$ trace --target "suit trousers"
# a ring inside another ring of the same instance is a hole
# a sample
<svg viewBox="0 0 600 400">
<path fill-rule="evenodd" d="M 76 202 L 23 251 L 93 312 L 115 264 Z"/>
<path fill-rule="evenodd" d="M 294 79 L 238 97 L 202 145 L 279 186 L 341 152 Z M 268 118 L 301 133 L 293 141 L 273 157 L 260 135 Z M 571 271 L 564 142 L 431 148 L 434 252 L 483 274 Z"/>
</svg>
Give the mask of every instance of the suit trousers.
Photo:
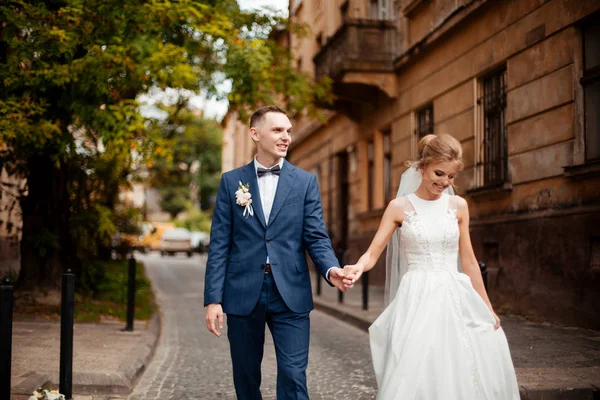
<svg viewBox="0 0 600 400">
<path fill-rule="evenodd" d="M 261 364 L 263 357 L 265 334 L 265 323 L 269 328 L 274 340 L 277 363 L 277 400 L 309 400 L 306 381 L 306 370 L 308 363 L 310 328 L 309 313 L 294 313 L 287 307 L 278 290 L 272 274 L 265 274 L 259 301 L 250 314 L 246 316 L 227 315 L 227 334 L 229 339 L 233 370 L 234 384 L 238 400 L 256 400 L 263 399 L 260 392 L 261 376 Z"/>
</svg>

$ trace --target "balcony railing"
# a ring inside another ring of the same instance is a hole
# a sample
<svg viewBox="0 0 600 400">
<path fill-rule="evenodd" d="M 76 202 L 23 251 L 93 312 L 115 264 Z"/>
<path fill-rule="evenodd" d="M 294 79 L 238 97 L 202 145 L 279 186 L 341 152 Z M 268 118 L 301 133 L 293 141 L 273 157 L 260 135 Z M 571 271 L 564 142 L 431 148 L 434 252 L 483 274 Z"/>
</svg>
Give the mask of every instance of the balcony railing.
<svg viewBox="0 0 600 400">
<path fill-rule="evenodd" d="M 344 73 L 352 71 L 359 72 L 393 72 L 393 59 L 399 54 L 398 44 L 399 46 L 398 33 L 393 21 L 377 20 L 367 20 L 347 19 L 342 26 L 314 58 L 316 79 L 319 80 L 326 75 L 335 80 L 340 80 Z"/>
</svg>

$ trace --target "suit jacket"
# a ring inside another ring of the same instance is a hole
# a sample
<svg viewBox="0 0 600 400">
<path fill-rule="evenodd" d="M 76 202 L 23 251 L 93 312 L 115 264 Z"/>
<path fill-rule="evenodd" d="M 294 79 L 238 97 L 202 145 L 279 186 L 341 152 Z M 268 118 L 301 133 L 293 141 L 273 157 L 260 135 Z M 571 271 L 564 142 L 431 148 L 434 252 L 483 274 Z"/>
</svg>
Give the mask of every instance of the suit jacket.
<svg viewBox="0 0 600 400">
<path fill-rule="evenodd" d="M 305 252 L 307 251 L 321 274 L 325 276 L 329 268 L 339 265 L 331 246 L 323 219 L 320 195 L 315 176 L 284 161 L 279 180 L 268 224 L 265 222 L 256 174 L 253 162 L 245 166 L 223 174 L 221 179 L 212 221 L 208 259 L 206 268 L 204 298 L 205 306 L 212 303 L 221 303 L 226 314 L 248 315 L 258 302 L 264 278 L 264 267 L 268 254 L 274 280 L 285 303 L 294 312 L 301 313 L 308 312 L 314 308 L 310 278 Z M 236 204 L 235 194 L 240 182 L 249 183 L 254 216 L 244 216 L 244 207 Z"/>
</svg>

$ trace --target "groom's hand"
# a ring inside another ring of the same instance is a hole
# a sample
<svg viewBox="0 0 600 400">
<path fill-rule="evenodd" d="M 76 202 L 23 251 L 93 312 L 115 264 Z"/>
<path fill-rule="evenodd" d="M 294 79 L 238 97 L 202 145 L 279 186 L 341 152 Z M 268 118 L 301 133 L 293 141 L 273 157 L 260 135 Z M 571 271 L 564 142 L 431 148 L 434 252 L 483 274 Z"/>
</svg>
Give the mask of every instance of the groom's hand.
<svg viewBox="0 0 600 400">
<path fill-rule="evenodd" d="M 205 319 L 206 321 L 207 329 L 215 335 L 219 337 L 221 336 L 219 329 L 223 329 L 223 312 L 222 307 L 220 303 L 215 303 L 213 304 L 209 304 L 206 308 L 206 315 Z"/>
<path fill-rule="evenodd" d="M 344 274 L 344 270 L 338 267 L 334 267 L 329 270 L 329 281 L 337 288 L 342 292 L 346 292 L 347 288 L 344 284 L 343 281 L 345 276 Z"/>
<path fill-rule="evenodd" d="M 344 286 L 349 288 L 353 287 L 354 283 L 358 281 L 364 271 L 364 269 L 361 265 L 357 264 L 355 265 L 348 265 L 344 266 L 344 277 L 343 282 Z"/>
</svg>

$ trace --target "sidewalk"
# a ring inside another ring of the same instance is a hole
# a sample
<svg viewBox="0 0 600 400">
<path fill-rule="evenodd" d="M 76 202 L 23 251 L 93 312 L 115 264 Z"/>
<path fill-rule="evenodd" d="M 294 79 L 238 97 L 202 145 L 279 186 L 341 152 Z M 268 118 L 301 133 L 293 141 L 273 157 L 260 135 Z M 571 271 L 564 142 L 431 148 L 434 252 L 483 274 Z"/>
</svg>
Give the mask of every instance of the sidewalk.
<svg viewBox="0 0 600 400">
<path fill-rule="evenodd" d="M 134 321 L 134 332 L 122 332 L 125 322 L 76 323 L 74 329 L 73 386 L 74 400 L 124 399 L 130 394 L 136 381 L 150 361 L 159 335 L 160 327 L 158 313 L 149 321 Z M 27 399 L 38 387 L 51 388 L 58 388 L 60 359 L 60 321 L 36 321 L 14 321 L 13 330 L 11 384 L 11 400 Z"/>
<path fill-rule="evenodd" d="M 527 400 L 580 399 L 592 400 L 600 398 L 600 332 L 579 328 L 557 326 L 549 323 L 534 323 L 518 317 L 501 315 L 502 325 L 508 339 L 522 398 Z M 322 281 L 322 292 L 320 296 L 316 296 L 316 280 L 312 278 L 315 305 L 317 309 L 344 320 L 362 329 L 366 330 L 383 310 L 383 288 L 371 287 L 369 291 L 369 307 L 367 311 L 362 310 L 362 287 L 360 282 L 352 289 L 344 294 L 344 304 L 338 303 L 338 291 Z"/>
</svg>

